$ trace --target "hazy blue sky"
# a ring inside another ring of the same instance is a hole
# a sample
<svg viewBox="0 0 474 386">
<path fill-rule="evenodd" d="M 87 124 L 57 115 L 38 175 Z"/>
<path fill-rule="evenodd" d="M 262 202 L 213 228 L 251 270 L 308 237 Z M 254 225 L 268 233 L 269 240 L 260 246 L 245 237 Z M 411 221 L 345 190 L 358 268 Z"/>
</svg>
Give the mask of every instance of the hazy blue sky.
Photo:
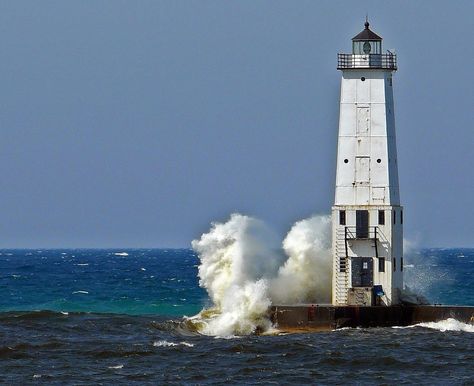
<svg viewBox="0 0 474 386">
<path fill-rule="evenodd" d="M 336 69 L 337 52 L 350 52 L 350 39 L 361 30 L 368 11 L 372 29 L 384 38 L 384 47 L 398 50 L 399 70 L 394 79 L 401 193 L 405 211 L 405 236 L 427 246 L 474 246 L 474 115 L 473 111 L 474 1 L 176 1 L 0 1 L 0 247 L 185 247 L 209 227 L 211 221 L 225 219 L 236 210 L 264 219 L 283 235 L 294 221 L 316 213 L 328 213 L 333 202 L 340 74 Z"/>
</svg>

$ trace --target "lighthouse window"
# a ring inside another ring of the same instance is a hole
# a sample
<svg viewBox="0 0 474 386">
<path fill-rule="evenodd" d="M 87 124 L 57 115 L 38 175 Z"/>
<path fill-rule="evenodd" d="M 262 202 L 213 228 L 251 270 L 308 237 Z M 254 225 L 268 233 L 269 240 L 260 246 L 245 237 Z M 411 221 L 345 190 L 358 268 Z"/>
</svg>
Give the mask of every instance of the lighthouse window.
<svg viewBox="0 0 474 386">
<path fill-rule="evenodd" d="M 385 272 L 385 259 L 384 257 L 380 257 L 378 260 L 378 268 L 379 272 Z"/>
<path fill-rule="evenodd" d="M 381 225 L 385 225 L 385 211 L 383 210 L 379 210 L 378 213 L 378 224 Z"/>
<path fill-rule="evenodd" d="M 365 77 L 361 77 L 361 81 L 365 81 L 367 79 Z"/>
<path fill-rule="evenodd" d="M 403 271 L 403 257 L 401 257 L 400 264 L 400 271 Z"/>
<path fill-rule="evenodd" d="M 377 163 L 381 163 L 381 159 L 379 159 L 381 158 L 377 159 Z"/>
<path fill-rule="evenodd" d="M 403 210 L 401 210 L 400 215 L 400 223 L 403 224 Z"/>
<path fill-rule="evenodd" d="M 396 212 L 394 209 L 393 214 L 393 224 L 396 224 Z"/>
<path fill-rule="evenodd" d="M 393 270 L 395 273 L 396 269 L 396 257 L 393 257 Z"/>
<path fill-rule="evenodd" d="M 344 210 L 340 210 L 339 213 L 339 221 L 340 225 L 346 225 L 346 211 Z"/>
<path fill-rule="evenodd" d="M 348 159 L 344 159 L 344 163 L 348 164 L 347 163 L 350 161 Z"/>
</svg>

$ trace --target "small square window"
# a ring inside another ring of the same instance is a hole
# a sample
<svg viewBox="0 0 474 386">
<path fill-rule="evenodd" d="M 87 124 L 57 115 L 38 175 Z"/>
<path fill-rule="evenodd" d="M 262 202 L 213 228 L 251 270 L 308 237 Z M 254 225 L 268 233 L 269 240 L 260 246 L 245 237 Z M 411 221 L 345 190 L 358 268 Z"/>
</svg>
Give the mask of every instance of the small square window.
<svg viewBox="0 0 474 386">
<path fill-rule="evenodd" d="M 384 257 L 380 257 L 378 260 L 378 268 L 379 272 L 385 272 L 385 259 Z"/>
<path fill-rule="evenodd" d="M 383 210 L 379 210 L 378 213 L 378 224 L 381 225 L 385 225 L 385 211 Z"/>
<path fill-rule="evenodd" d="M 346 225 L 346 211 L 344 210 L 340 210 L 339 213 L 339 224 L 342 225 Z"/>
</svg>

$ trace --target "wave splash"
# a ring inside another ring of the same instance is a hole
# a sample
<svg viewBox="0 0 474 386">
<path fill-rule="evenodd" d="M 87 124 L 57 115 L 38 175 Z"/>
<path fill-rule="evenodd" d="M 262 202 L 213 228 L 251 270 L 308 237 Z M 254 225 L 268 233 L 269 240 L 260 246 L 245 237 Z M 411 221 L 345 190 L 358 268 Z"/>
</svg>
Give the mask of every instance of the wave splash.
<svg viewBox="0 0 474 386">
<path fill-rule="evenodd" d="M 226 223 L 213 223 L 210 231 L 191 243 L 200 258 L 199 272 L 200 286 L 206 289 L 213 303 L 213 307 L 205 309 L 195 316 L 189 319 L 200 333 L 217 336 L 245 335 L 257 332 L 269 332 L 272 326 L 267 314 L 269 308 L 273 303 L 330 302 L 331 280 L 331 216 L 315 216 L 295 223 L 285 238 L 282 244 L 270 229 L 261 221 L 252 217 L 234 213 Z"/>
<path fill-rule="evenodd" d="M 420 323 L 415 326 L 433 329 L 443 332 L 450 331 L 460 331 L 474 333 L 474 325 L 461 322 L 453 318 L 449 318 L 443 321 L 435 322 L 430 322 Z"/>
</svg>

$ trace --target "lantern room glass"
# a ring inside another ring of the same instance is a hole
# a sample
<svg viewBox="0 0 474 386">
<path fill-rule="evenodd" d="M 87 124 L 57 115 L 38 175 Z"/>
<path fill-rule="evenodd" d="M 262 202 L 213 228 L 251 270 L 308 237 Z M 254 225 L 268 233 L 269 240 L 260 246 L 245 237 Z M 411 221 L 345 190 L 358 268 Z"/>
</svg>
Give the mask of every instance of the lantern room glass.
<svg viewBox="0 0 474 386">
<path fill-rule="evenodd" d="M 377 55 L 382 53 L 381 41 L 376 41 L 366 40 L 364 41 L 353 41 L 353 54 L 358 55 L 377 54 Z"/>
</svg>

